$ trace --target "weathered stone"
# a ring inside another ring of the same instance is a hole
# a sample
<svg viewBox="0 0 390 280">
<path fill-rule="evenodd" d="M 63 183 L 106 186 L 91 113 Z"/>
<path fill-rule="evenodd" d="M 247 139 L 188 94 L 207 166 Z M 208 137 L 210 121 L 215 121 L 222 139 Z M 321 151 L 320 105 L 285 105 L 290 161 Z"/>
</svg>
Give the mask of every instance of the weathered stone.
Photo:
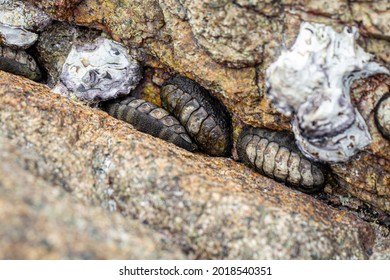
<svg viewBox="0 0 390 280">
<path fill-rule="evenodd" d="M 0 23 L 0 45 L 2 45 L 10 47 L 16 49 L 26 49 L 32 46 L 36 41 L 38 37 L 38 35 L 32 32 L 30 32 L 22 28 L 5 25 L 4 25 Z"/>
<path fill-rule="evenodd" d="M 81 0 L 26 0 L 26 2 L 30 2 L 40 8 L 44 10 L 50 15 L 54 17 L 63 18 L 64 18 L 70 15 L 75 6 L 81 2 L 83 1 Z"/>
<path fill-rule="evenodd" d="M 239 5 L 239 2 L 226 0 L 218 1 L 212 0 L 200 1 L 202 0 L 188 1 L 183 0 L 181 1 L 186 8 L 189 22 L 197 41 L 216 61 L 231 67 L 242 67 L 253 66 L 262 62 L 263 58 L 264 47 L 277 36 L 282 36 L 281 29 L 282 25 L 274 24 L 273 20 L 254 9 L 246 9 Z"/>
<path fill-rule="evenodd" d="M 390 6 L 390 2 L 387 0 L 378 0 L 373 2 L 365 1 L 355 1 L 351 3 L 351 11 L 355 22 L 361 22 L 361 31 L 366 34 L 367 34 L 388 40 L 390 40 L 390 12 L 389 14 Z"/>
<path fill-rule="evenodd" d="M 43 177 L 50 183 L 72 191 L 72 195 L 84 201 L 119 211 L 130 218 L 135 218 L 166 237 L 165 243 L 179 245 L 183 251 L 196 258 L 235 258 L 332 259 L 341 258 L 345 259 L 366 258 L 366 253 L 372 248 L 374 235 L 370 226 L 358 218 L 344 211 L 334 209 L 309 196 L 290 189 L 270 179 L 264 177 L 229 159 L 223 158 L 213 158 L 188 152 L 173 145 L 134 130 L 131 126 L 108 116 L 103 112 L 76 104 L 69 100 L 51 93 L 45 86 L 2 72 L 0 76 L 0 135 L 10 139 L 20 152 L 19 162 L 34 175 Z"/>
<path fill-rule="evenodd" d="M 336 164 L 331 166 L 337 180 L 349 193 L 356 197 L 377 207 L 383 211 L 390 212 L 390 141 L 384 138 L 378 129 L 374 117 L 375 113 L 374 110 L 378 102 L 384 94 L 390 91 L 390 76 L 386 75 L 377 75 L 366 79 L 355 82 L 351 89 L 351 100 L 360 112 L 366 123 L 372 139 L 371 145 L 366 149 L 367 151 L 359 154 L 349 162 L 344 164 Z"/>
<path fill-rule="evenodd" d="M 33 159 L 24 157 L 19 148 L 10 140 L 0 135 L 0 259 L 148 259 L 185 258 L 176 247 L 168 248 L 161 242 L 162 236 L 152 232 L 140 223 L 123 217 L 118 213 L 108 213 L 101 208 L 83 203 L 63 190 L 31 174 L 21 167 L 33 163 Z"/>
<path fill-rule="evenodd" d="M 346 25 L 357 25 L 364 38 L 364 47 L 386 62 L 390 63 L 388 51 L 390 44 L 387 36 L 388 22 L 382 16 L 387 16 L 386 9 L 388 4 L 383 0 L 374 5 L 370 3 L 335 0 L 324 2 L 305 0 L 298 1 L 284 0 L 276 3 L 272 1 L 224 0 L 191 1 L 181 0 L 117 1 L 93 0 L 86 0 L 77 5 L 75 1 L 56 1 L 74 9 L 64 9 L 62 13 L 53 10 L 48 0 L 39 0 L 39 6 L 58 18 L 66 19 L 71 22 L 108 31 L 116 41 L 120 41 L 131 47 L 141 47 L 153 58 L 147 61 L 151 67 L 156 59 L 166 66 L 195 80 L 214 94 L 225 104 L 233 116 L 235 135 L 238 135 L 237 128 L 247 124 L 254 126 L 264 126 L 275 130 L 289 129 L 288 119 L 284 118 L 271 107 L 269 100 L 265 98 L 264 71 L 280 54 L 283 49 L 289 48 L 294 41 L 302 21 L 310 21 L 328 24 L 339 30 Z M 372 20 L 369 16 L 372 12 L 382 15 Z M 149 100 L 156 99 L 154 89 L 152 95 Z M 373 21 L 377 28 L 371 28 Z M 355 22 L 364 22 L 361 26 Z M 242 67 L 237 69 L 231 67 Z"/>
<path fill-rule="evenodd" d="M 371 260 L 390 260 L 390 229 L 388 228 L 378 226 L 374 226 L 376 234 L 376 239 L 372 254 L 370 257 Z"/>
<path fill-rule="evenodd" d="M 110 39 L 100 37 L 91 43 L 81 43 L 73 46 L 63 66 L 60 77 L 60 86 L 65 89 L 70 97 L 73 93 L 78 99 L 89 102 L 96 102 L 114 99 L 129 94 L 131 90 L 135 89 L 142 77 L 142 67 L 139 62 L 131 58 L 127 49 L 121 44 Z"/>
<path fill-rule="evenodd" d="M 390 240 L 387 240 L 380 243 L 376 246 L 373 255 L 369 258 L 372 260 L 390 260 Z"/>
<path fill-rule="evenodd" d="M 390 212 L 390 160 L 378 157 L 366 152 L 362 152 L 350 162 L 342 164 L 335 164 L 331 165 L 332 170 L 335 174 L 337 181 L 351 194 L 356 197 L 377 207 L 383 211 Z"/>
</svg>

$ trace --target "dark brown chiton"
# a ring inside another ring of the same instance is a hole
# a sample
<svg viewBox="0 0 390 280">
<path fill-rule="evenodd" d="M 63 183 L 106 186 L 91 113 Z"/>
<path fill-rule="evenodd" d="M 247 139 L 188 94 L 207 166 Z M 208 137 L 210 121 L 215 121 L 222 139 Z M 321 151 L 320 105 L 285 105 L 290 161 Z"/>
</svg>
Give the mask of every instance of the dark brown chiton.
<svg viewBox="0 0 390 280">
<path fill-rule="evenodd" d="M 173 114 L 183 125 L 186 129 L 188 133 L 195 141 L 201 150 L 212 156 L 228 156 L 231 154 L 232 142 L 232 129 L 231 118 L 227 110 L 223 104 L 215 98 L 204 88 L 194 81 L 182 76 L 177 75 L 166 81 L 163 86 L 161 92 L 161 98 L 163 107 Z"/>
<path fill-rule="evenodd" d="M 237 143 L 237 152 L 240 160 L 260 173 L 266 176 L 307 193 L 311 193 L 319 190 L 324 187 L 326 180 L 324 170 L 326 169 L 322 165 L 312 162 L 305 158 L 296 145 L 294 137 L 291 133 L 275 131 L 263 128 L 245 127 L 239 137 Z"/>
<path fill-rule="evenodd" d="M 101 107 L 110 115 L 118 119 L 129 123 L 134 126 L 137 130 L 165 140 L 189 151 L 193 151 L 197 149 L 197 147 L 188 135 L 185 129 L 176 118 L 169 114 L 166 110 L 144 100 L 131 97 L 120 100 L 116 100 L 102 103 Z"/>
<path fill-rule="evenodd" d="M 378 102 L 375 108 L 374 113 L 375 123 L 379 131 L 381 132 L 382 136 L 388 140 L 390 140 L 390 92 L 386 92 Z"/>
<path fill-rule="evenodd" d="M 28 78 L 35 81 L 40 81 L 42 78 L 41 72 L 34 58 L 22 50 L 15 50 L 5 46 L 0 46 L 0 70 L 15 74 L 16 75 L 20 75 Z"/>
</svg>

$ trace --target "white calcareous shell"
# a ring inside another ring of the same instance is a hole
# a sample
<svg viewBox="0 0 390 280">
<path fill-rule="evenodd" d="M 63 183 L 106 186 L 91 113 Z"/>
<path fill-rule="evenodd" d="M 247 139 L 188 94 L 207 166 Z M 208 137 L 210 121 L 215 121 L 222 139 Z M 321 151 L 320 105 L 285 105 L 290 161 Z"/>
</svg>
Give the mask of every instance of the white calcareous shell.
<svg viewBox="0 0 390 280">
<path fill-rule="evenodd" d="M 61 83 L 66 87 L 68 91 L 76 95 L 79 99 L 89 101 L 102 101 L 116 98 L 117 96 L 126 95 L 137 86 L 142 77 L 141 66 L 139 63 L 130 57 L 126 48 L 115 41 L 104 38 L 99 38 L 90 44 L 78 45 L 73 46 L 64 64 L 60 78 Z"/>
<path fill-rule="evenodd" d="M 288 116 L 294 115 L 293 129 L 298 145 L 304 154 L 311 159 L 329 162 L 345 162 L 372 141 L 364 120 L 356 108 L 351 104 L 350 95 L 350 88 L 353 81 L 380 73 L 385 73 L 389 74 L 389 70 L 373 61 L 373 56 L 362 49 L 356 42 L 359 35 L 357 29 L 352 27 L 346 27 L 342 33 L 336 32 L 332 27 L 321 24 L 304 22 L 301 26 L 297 39 L 291 50 L 283 52 L 279 58 L 267 69 L 266 76 L 268 89 L 268 96 L 280 112 Z"/>
<path fill-rule="evenodd" d="M 0 23 L 0 44 L 3 45 L 16 49 L 26 49 L 30 47 L 37 41 L 38 37 L 38 35 L 34 33 L 28 31 L 22 28 L 10 26 L 5 25 Z"/>
</svg>

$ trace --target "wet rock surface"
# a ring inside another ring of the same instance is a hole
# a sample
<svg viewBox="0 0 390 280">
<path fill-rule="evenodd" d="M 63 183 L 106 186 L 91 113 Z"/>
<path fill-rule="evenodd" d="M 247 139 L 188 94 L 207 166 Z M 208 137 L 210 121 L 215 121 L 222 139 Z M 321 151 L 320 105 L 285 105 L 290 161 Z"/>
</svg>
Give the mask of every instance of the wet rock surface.
<svg viewBox="0 0 390 280">
<path fill-rule="evenodd" d="M 26 163 L 19 147 L 11 141 L 1 136 L 0 141 L 0 244 L 0 259 L 128 259 L 185 258 L 178 248 L 168 248 L 161 242 L 162 238 L 159 234 L 152 232 L 139 222 L 124 218 L 118 213 L 108 213 L 97 206 L 88 205 L 78 200 L 62 189 L 30 173 L 23 167 Z"/>
<path fill-rule="evenodd" d="M 188 152 L 173 145 L 134 130 L 131 126 L 110 117 L 104 112 L 79 105 L 63 97 L 52 94 L 47 87 L 1 71 L 0 76 L 0 135 L 10 141 L 18 150 L 18 162 L 34 176 L 44 178 L 48 184 L 58 185 L 71 192 L 72 197 L 87 204 L 100 205 L 109 210 L 119 212 L 129 219 L 136 219 L 158 234 L 164 236 L 164 243 L 179 246 L 190 258 L 245 258 L 310 259 L 367 258 L 373 247 L 375 237 L 371 226 L 348 212 L 334 209 L 307 195 L 293 190 L 253 172 L 241 164 L 225 158 L 213 158 Z"/>
</svg>

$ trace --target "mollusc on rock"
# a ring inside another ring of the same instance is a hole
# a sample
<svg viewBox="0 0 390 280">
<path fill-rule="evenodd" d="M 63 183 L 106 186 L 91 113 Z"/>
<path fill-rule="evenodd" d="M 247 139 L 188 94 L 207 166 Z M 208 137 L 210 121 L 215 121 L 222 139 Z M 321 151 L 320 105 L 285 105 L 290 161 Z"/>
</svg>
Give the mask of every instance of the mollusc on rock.
<svg viewBox="0 0 390 280">
<path fill-rule="evenodd" d="M 85 43 L 73 46 L 62 68 L 60 80 L 54 91 L 67 95 L 66 92 L 76 95 L 79 99 L 89 101 L 103 101 L 129 94 L 137 85 L 142 77 L 141 65 L 129 56 L 128 51 L 124 46 L 112 40 L 98 37 L 93 43 Z"/>
<path fill-rule="evenodd" d="M 385 67 L 374 61 L 374 57 L 363 50 L 357 43 L 359 36 L 358 29 L 351 27 L 345 27 L 343 32 L 338 33 L 330 26 L 305 22 L 301 26 L 298 36 L 292 48 L 288 51 L 284 51 L 279 57 L 267 70 L 266 74 L 268 90 L 267 95 L 273 102 L 278 111 L 288 116 L 295 115 L 292 125 L 297 144 L 304 155 L 312 159 L 327 162 L 345 162 L 371 143 L 371 138 L 366 123 L 357 109 L 352 106 L 350 95 L 351 84 L 357 80 L 381 73 L 390 75 L 390 71 Z"/>
<path fill-rule="evenodd" d="M 47 183 L 69 190 L 74 198 L 87 204 L 101 205 L 108 210 L 120 212 L 129 219 L 136 219 L 158 234 L 164 236 L 164 243 L 178 246 L 191 258 L 294 259 L 366 259 L 374 244 L 374 235 L 371 226 L 355 216 L 344 211 L 334 209 L 307 195 L 287 188 L 272 180 L 255 173 L 241 164 L 225 158 L 212 158 L 186 151 L 164 141 L 136 131 L 129 125 L 110 117 L 104 112 L 86 107 L 54 94 L 47 87 L 7 73 L 0 72 L 0 135 L 13 143 L 18 154 L 17 162 L 34 176 L 45 178 Z"/>
</svg>

